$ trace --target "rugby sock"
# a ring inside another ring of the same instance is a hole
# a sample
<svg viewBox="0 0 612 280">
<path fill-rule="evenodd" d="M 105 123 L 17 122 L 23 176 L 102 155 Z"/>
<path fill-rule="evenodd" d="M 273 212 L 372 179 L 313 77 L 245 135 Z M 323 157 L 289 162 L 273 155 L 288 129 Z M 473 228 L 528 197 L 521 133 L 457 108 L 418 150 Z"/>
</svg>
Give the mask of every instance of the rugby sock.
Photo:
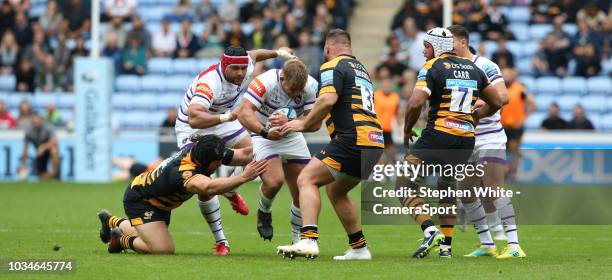
<svg viewBox="0 0 612 280">
<path fill-rule="evenodd" d="M 518 233 L 516 223 L 515 211 L 510 198 L 506 197 L 502 197 L 497 199 L 494 203 L 497 208 L 503 224 L 504 230 L 507 236 L 508 240 L 508 245 L 515 247 L 519 247 Z"/>
<path fill-rule="evenodd" d="M 122 222 L 126 220 L 127 219 L 117 217 L 117 216 L 114 216 L 114 215 L 109 218 L 108 223 L 109 228 L 112 229 L 119 226 L 121 223 Z"/>
<path fill-rule="evenodd" d="M 421 228 L 425 236 L 425 238 L 428 238 L 431 234 L 433 232 L 438 231 L 438 230 L 435 226 L 432 220 L 428 219 L 430 220 L 427 220 L 421 224 Z"/>
<path fill-rule="evenodd" d="M 290 213 L 291 211 L 290 217 L 290 221 L 292 230 L 291 232 L 292 240 L 295 237 L 299 237 L 300 235 L 300 229 L 302 226 L 301 209 L 292 204 L 291 206 Z M 296 241 L 298 240 L 293 240 Z"/>
<path fill-rule="evenodd" d="M 362 231 L 363 230 L 359 230 L 359 231 L 348 235 L 349 240 L 349 244 L 352 249 L 358 249 L 363 248 L 367 246 L 367 243 Z"/>
<path fill-rule="evenodd" d="M 135 251 L 136 251 L 134 247 L 134 241 L 136 240 L 137 236 L 123 235 L 120 238 L 120 243 L 123 249 L 131 249 Z"/>
<path fill-rule="evenodd" d="M 221 211 L 218 196 L 214 196 L 213 198 L 207 201 L 200 201 L 198 198 L 198 202 L 202 216 L 204 217 L 208 224 L 217 244 L 222 242 L 227 245 L 229 244 L 224 234 L 224 233 L 221 221 Z"/>
<path fill-rule="evenodd" d="M 490 213 L 486 213 L 486 219 L 490 229 L 495 232 L 503 230 L 502 226 L 502 222 L 500 218 L 499 211 L 500 210 L 496 210 L 496 211 Z"/>
<path fill-rule="evenodd" d="M 444 240 L 440 243 L 440 248 L 449 248 L 451 247 L 453 234 L 454 229 L 453 225 L 441 225 L 441 231 L 444 236 L 445 236 Z"/>
<path fill-rule="evenodd" d="M 319 234 L 317 225 L 305 225 L 300 228 L 300 239 L 309 239 L 318 240 Z"/>
<path fill-rule="evenodd" d="M 478 235 L 481 243 L 481 246 L 486 247 L 495 247 L 495 245 L 490 232 L 487 224 L 485 211 L 479 199 L 477 201 L 470 203 L 463 203 L 466 213 L 468 219 L 474 226 L 474 228 Z"/>
<path fill-rule="evenodd" d="M 268 198 L 264 195 L 262 190 L 263 184 L 260 184 L 259 189 L 259 198 L 260 196 L 259 203 L 259 210 L 265 213 L 271 213 L 272 211 L 271 207 L 274 200 L 274 198 Z"/>
</svg>

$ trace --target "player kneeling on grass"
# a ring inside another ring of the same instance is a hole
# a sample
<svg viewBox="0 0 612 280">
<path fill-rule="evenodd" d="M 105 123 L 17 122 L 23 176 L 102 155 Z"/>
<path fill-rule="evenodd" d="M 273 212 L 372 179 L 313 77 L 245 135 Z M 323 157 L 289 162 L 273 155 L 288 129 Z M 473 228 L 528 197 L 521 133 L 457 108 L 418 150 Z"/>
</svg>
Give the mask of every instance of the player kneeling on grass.
<svg viewBox="0 0 612 280">
<path fill-rule="evenodd" d="M 286 179 L 293 201 L 290 210 L 290 221 L 292 229 L 291 237 L 294 243 L 299 240 L 300 229 L 302 225 L 297 183 L 297 177 L 311 157 L 305 140 L 301 132 L 296 132 L 281 136 L 278 126 L 284 125 L 292 117 L 301 116 L 306 117 L 314 105 L 318 88 L 318 82 L 309 75 L 305 64 L 295 58 L 286 62 L 283 69 L 272 69 L 260 75 L 251 82 L 248 89 L 238 117 L 243 126 L 249 130 L 256 133 L 252 135 L 254 159 L 259 160 L 268 160 L 268 168 L 261 176 L 259 208 L 257 215 L 257 229 L 261 237 L 265 240 L 271 240 L 273 236 L 271 209 L 272 202 Z M 287 116 L 294 112 L 294 116 Z"/>
<path fill-rule="evenodd" d="M 103 242 L 108 244 L 108 253 L 118 253 L 126 249 L 131 249 L 140 253 L 163 254 L 174 254 L 174 245 L 168 227 L 170 221 L 171 211 L 196 194 L 206 197 L 210 197 L 228 192 L 241 185 L 256 178 L 263 173 L 267 165 L 267 161 L 253 161 L 247 165 L 241 174 L 230 177 L 213 179 L 209 177 L 220 165 L 243 160 L 249 156 L 239 151 L 234 151 L 226 148 L 225 141 L 215 135 L 195 136 L 193 143 L 184 147 L 175 155 L 166 159 L 155 169 L 149 172 L 145 172 L 136 177 L 127 188 L 124 195 L 124 209 L 129 219 L 124 219 L 113 215 L 106 210 L 101 210 L 98 214 L 101 224 L 100 237 Z M 209 214 L 219 216 L 219 211 Z"/>
</svg>

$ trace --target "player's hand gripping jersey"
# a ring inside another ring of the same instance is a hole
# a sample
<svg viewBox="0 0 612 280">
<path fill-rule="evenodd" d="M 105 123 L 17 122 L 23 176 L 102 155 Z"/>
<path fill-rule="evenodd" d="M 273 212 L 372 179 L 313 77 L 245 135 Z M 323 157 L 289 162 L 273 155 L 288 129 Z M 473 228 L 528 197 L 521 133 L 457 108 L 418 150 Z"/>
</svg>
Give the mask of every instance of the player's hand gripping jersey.
<svg viewBox="0 0 612 280">
<path fill-rule="evenodd" d="M 367 71 L 363 65 L 352 56 L 342 55 L 320 66 L 320 86 L 319 95 L 328 94 L 338 94 L 338 99 L 331 111 L 325 118 L 329 135 L 333 139 L 351 147 L 368 148 L 376 147 L 384 149 L 384 141 L 381 127 L 378 121 L 374 107 L 374 90 Z"/>
<path fill-rule="evenodd" d="M 438 131 L 457 136 L 468 137 L 474 137 L 475 133 L 475 125 L 471 114 L 480 92 L 489 85 L 487 78 L 483 72 L 470 61 L 451 54 L 443 54 L 428 61 L 427 61 L 418 74 L 416 86 L 429 94 L 429 104 L 430 108 L 428 117 L 427 130 L 433 129 Z"/>
</svg>

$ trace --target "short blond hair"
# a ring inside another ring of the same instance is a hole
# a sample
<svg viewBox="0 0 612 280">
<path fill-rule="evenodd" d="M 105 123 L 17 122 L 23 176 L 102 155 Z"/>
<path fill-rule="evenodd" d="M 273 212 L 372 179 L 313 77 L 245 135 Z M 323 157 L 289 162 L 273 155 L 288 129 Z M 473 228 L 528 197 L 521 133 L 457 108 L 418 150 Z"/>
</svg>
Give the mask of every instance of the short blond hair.
<svg viewBox="0 0 612 280">
<path fill-rule="evenodd" d="M 308 79 L 308 71 L 306 66 L 303 62 L 298 59 L 291 59 L 284 63 L 283 69 L 283 73 L 284 79 L 288 81 L 292 85 L 301 88 L 305 86 Z"/>
</svg>

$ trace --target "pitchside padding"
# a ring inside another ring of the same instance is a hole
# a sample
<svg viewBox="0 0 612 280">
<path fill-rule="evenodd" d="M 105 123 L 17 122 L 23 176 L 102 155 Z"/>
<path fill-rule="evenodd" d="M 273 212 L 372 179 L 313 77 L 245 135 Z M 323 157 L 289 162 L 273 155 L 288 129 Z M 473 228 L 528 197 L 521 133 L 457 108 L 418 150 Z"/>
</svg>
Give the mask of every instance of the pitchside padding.
<svg viewBox="0 0 612 280">
<path fill-rule="evenodd" d="M 94 58 L 88 57 L 76 59 L 75 75 L 76 105 L 76 126 L 74 139 L 75 149 L 75 181 L 92 183 L 111 182 L 112 144 L 111 115 L 111 98 L 114 73 L 113 62 L 108 58 Z"/>
</svg>

